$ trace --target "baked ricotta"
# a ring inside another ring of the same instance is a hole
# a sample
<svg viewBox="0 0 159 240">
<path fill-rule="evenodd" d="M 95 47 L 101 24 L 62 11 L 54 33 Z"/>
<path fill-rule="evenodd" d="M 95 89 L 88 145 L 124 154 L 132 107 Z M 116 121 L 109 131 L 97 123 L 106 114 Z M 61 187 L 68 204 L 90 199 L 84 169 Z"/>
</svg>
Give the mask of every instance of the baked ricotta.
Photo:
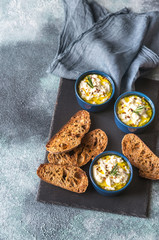
<svg viewBox="0 0 159 240">
<path fill-rule="evenodd" d="M 97 185 L 102 188 L 106 190 L 118 190 L 124 187 L 127 183 L 130 177 L 130 169 L 126 161 L 119 156 L 115 155 L 107 155 L 98 159 L 97 163 L 93 166 L 93 177 Z"/>
<path fill-rule="evenodd" d="M 87 75 L 84 79 L 80 81 L 78 88 L 78 92 L 81 98 L 85 101 L 91 104 L 101 104 L 105 102 L 111 97 L 112 91 L 112 86 L 109 80 L 105 77 L 101 75 L 93 74 L 89 74 L 91 75 Z"/>
</svg>

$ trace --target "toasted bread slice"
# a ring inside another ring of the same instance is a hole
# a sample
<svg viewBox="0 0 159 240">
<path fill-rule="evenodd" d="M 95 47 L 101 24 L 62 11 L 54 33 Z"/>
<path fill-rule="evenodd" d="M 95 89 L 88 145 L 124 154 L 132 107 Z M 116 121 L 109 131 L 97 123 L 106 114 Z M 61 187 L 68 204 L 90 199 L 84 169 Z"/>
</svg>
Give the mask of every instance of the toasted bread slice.
<svg viewBox="0 0 159 240">
<path fill-rule="evenodd" d="M 83 137 L 82 142 L 80 145 L 70 152 L 59 154 L 55 154 L 49 153 L 48 156 L 48 160 L 50 163 L 57 164 L 64 164 L 78 166 L 80 167 L 84 165 L 91 160 L 96 156 L 105 150 L 106 146 L 107 146 L 108 140 L 107 136 L 104 131 L 103 131 L 100 129 L 96 129 L 88 133 Z"/>
<path fill-rule="evenodd" d="M 44 181 L 54 185 L 76 193 L 81 193 L 85 192 L 88 186 L 88 179 L 86 174 L 83 170 L 78 167 L 65 165 L 56 165 L 48 163 L 46 164 L 41 164 L 38 169 L 37 171 L 37 175 Z"/>
<path fill-rule="evenodd" d="M 89 130 L 91 122 L 89 112 L 85 111 L 86 110 L 83 110 L 79 111 L 73 116 L 71 118 L 62 128 L 59 132 L 54 135 L 46 145 L 47 152 L 48 151 L 54 153 L 54 154 L 66 152 L 70 151 L 76 147 L 80 144 L 83 137 Z"/>
<path fill-rule="evenodd" d="M 74 152 L 78 147 L 74 149 L 70 152 L 62 153 L 58 154 L 48 153 L 48 156 L 47 156 L 49 163 L 61 165 L 69 165 L 78 166 L 76 159 L 74 155 Z"/>
<path fill-rule="evenodd" d="M 139 170 L 139 174 L 141 177 L 153 180 L 158 180 L 159 178 L 159 174 L 157 171 L 154 175 L 154 171 L 152 174 L 150 171 L 145 171 Z"/>
<path fill-rule="evenodd" d="M 139 169 L 139 174 L 141 177 L 148 178 L 154 180 L 155 180 L 159 179 L 159 159 L 148 147 L 137 135 L 133 134 L 128 134 L 126 135 L 125 135 L 122 141 L 122 150 L 123 154 L 127 157 L 132 164 L 133 165 Z"/>
</svg>

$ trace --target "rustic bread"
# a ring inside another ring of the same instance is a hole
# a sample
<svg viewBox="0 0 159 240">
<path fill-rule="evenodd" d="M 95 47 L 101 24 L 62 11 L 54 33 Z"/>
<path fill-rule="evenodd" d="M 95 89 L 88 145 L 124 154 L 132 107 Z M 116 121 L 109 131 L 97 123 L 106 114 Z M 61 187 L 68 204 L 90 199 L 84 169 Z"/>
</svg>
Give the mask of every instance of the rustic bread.
<svg viewBox="0 0 159 240">
<path fill-rule="evenodd" d="M 77 163 L 77 162 L 74 156 L 74 152 L 76 148 L 70 152 L 56 154 L 52 153 L 48 153 L 47 158 L 49 162 L 50 163 L 64 165 L 69 165 L 78 166 Z"/>
<path fill-rule="evenodd" d="M 73 116 L 71 118 L 62 128 L 59 132 L 54 135 L 46 145 L 47 152 L 48 151 L 54 153 L 54 154 L 66 152 L 71 150 L 78 146 L 80 144 L 83 137 L 89 130 L 91 122 L 90 119 L 90 115 L 87 111 L 83 110 L 82 110 L 80 111 L 79 111 Z"/>
<path fill-rule="evenodd" d="M 48 158 L 49 163 L 56 164 L 65 165 L 69 165 L 78 166 L 77 162 L 74 156 L 74 152 L 76 148 L 70 152 L 62 153 L 58 154 L 50 153 L 52 152 L 48 153 L 47 159 Z"/>
<path fill-rule="evenodd" d="M 92 159 L 99 154 L 104 151 L 107 145 L 108 141 L 107 135 L 100 129 L 96 129 L 88 133 L 83 137 L 82 142 L 80 145 L 70 152 L 59 154 L 55 154 L 49 153 L 48 156 L 48 160 L 50 163 L 57 164 L 65 164 L 78 166 L 80 167 L 84 165 L 90 161 Z"/>
<path fill-rule="evenodd" d="M 76 193 L 81 193 L 85 192 L 88 186 L 88 179 L 86 174 L 83 170 L 78 167 L 65 165 L 56 165 L 48 163 L 46 164 L 41 164 L 38 169 L 37 171 L 37 175 L 44 181 L 54 185 Z"/>
<path fill-rule="evenodd" d="M 125 135 L 122 141 L 122 151 L 125 156 L 129 159 L 132 164 L 133 165 L 139 169 L 139 175 L 142 177 L 155 180 L 159 179 L 159 159 L 147 146 L 137 135 L 133 134 L 128 134 L 126 135 Z"/>
<path fill-rule="evenodd" d="M 159 178 L 159 172 L 156 172 L 155 175 L 153 171 L 152 173 L 149 171 L 145 171 L 139 170 L 139 174 L 141 177 L 153 180 L 158 180 Z"/>
</svg>

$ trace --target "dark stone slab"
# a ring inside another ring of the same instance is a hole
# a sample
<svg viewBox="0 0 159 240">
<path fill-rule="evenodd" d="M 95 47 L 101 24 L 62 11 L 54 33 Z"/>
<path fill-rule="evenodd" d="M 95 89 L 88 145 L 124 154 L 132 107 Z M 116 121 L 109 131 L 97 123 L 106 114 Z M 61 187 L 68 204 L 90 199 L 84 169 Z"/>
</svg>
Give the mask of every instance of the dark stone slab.
<svg viewBox="0 0 159 240">
<path fill-rule="evenodd" d="M 134 176 L 132 182 L 125 192 L 115 197 L 105 197 L 97 193 L 92 186 L 91 182 L 89 180 L 89 186 L 87 190 L 84 194 L 76 194 L 41 181 L 40 184 L 37 199 L 39 201 L 67 206 L 108 212 L 141 217 L 147 217 L 148 213 L 149 199 L 150 195 L 151 181 L 146 179 L 140 178 L 138 174 L 138 170 L 134 167 Z M 74 90 L 74 81 L 62 79 L 61 80 L 55 113 L 51 125 L 49 138 L 57 132 L 70 118 L 73 114 L 77 112 L 80 108 L 76 101 Z M 124 135 L 116 126 L 114 121 L 113 106 L 114 102 L 112 102 L 110 106 L 104 111 L 99 113 L 91 113 L 91 129 L 100 128 L 107 133 L 109 141 L 108 142 L 107 150 L 113 150 L 121 152 L 121 141 Z M 138 79 L 136 86 L 136 90 L 140 91 L 148 95 L 154 102 L 157 106 L 158 98 L 159 83 L 155 81 L 151 81 L 146 79 Z M 155 127 L 156 118 L 150 127 L 143 133 L 138 135 L 154 152 L 156 144 Z M 88 171 L 90 163 L 83 167 L 88 176 Z M 47 157 L 44 161 L 47 162 Z"/>
</svg>

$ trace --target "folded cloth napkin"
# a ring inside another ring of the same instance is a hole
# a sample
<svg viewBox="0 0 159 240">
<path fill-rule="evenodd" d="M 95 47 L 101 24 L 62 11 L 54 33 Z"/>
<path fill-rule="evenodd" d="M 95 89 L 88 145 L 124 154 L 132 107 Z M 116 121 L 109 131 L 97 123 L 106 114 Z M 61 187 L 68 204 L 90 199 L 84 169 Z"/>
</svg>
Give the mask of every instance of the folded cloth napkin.
<svg viewBox="0 0 159 240">
<path fill-rule="evenodd" d="M 106 9 L 95 2 L 89 2 L 86 0 L 64 0 L 65 12 L 65 24 L 60 38 L 58 51 L 49 69 L 50 72 L 58 76 L 70 79 L 75 79 L 82 73 L 89 70 L 99 70 L 104 72 L 111 76 L 115 82 L 118 96 L 122 91 L 134 90 L 134 83 L 137 78 L 146 71 L 159 65 L 159 12 L 151 12 L 139 14 L 132 12 L 126 8 L 116 13 L 109 13 Z"/>
</svg>

